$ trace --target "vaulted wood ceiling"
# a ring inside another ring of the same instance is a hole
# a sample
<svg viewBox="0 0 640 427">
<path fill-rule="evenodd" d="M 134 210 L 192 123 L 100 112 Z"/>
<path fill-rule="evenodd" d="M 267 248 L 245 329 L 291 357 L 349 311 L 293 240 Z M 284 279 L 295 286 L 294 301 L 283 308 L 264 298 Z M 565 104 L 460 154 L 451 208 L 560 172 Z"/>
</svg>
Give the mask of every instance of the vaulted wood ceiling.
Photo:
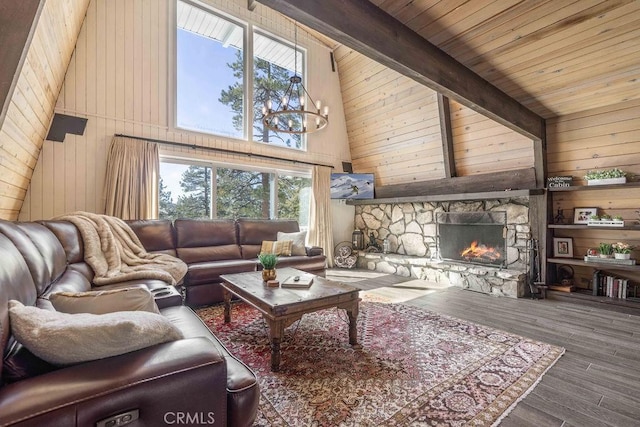
<svg viewBox="0 0 640 427">
<path fill-rule="evenodd" d="M 640 2 L 633 0 L 368 0 L 373 4 L 511 97 L 543 118 L 551 118 L 640 98 Z M 274 0 L 263 3 L 291 3 L 291 0 Z"/>
<path fill-rule="evenodd" d="M 528 108 L 545 118 L 563 115 L 640 98 L 640 2 L 631 0 L 481 0 L 370 0 L 376 5 Z"/>
</svg>

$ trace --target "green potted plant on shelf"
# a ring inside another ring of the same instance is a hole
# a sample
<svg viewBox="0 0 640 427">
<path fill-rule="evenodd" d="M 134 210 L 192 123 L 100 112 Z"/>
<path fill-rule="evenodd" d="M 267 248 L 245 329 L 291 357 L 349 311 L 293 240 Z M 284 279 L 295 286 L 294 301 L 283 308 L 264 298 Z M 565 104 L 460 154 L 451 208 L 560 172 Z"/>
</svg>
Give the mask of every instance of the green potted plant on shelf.
<svg viewBox="0 0 640 427">
<path fill-rule="evenodd" d="M 625 172 L 618 168 L 614 168 L 610 169 L 590 170 L 584 175 L 584 178 L 587 182 L 588 185 L 594 185 L 617 184 L 626 183 L 626 172 Z"/>
<path fill-rule="evenodd" d="M 602 214 L 600 215 L 594 215 L 590 216 L 587 224 L 591 226 L 617 227 L 624 227 L 624 221 L 620 215 L 613 217 L 608 214 Z"/>
<path fill-rule="evenodd" d="M 263 281 L 267 282 L 269 280 L 274 280 L 276 277 L 276 271 L 275 267 L 277 263 L 277 256 L 272 253 L 261 253 L 258 255 L 258 259 L 263 268 L 262 275 Z"/>
<path fill-rule="evenodd" d="M 616 259 L 630 259 L 631 252 L 634 248 L 633 246 L 623 242 L 617 242 L 612 244 L 612 248 L 614 255 Z"/>
<path fill-rule="evenodd" d="M 613 245 L 610 243 L 604 243 L 604 242 L 599 244 L 599 251 L 600 257 L 605 258 L 611 258 L 613 253 Z"/>
</svg>

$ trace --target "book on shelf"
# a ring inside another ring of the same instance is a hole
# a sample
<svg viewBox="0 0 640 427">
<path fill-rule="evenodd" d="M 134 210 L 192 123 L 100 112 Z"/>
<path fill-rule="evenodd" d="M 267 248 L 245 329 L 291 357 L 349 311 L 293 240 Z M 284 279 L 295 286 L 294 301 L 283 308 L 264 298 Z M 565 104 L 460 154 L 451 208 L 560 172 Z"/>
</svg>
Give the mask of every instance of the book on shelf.
<svg viewBox="0 0 640 427">
<path fill-rule="evenodd" d="M 296 275 L 290 276 L 281 282 L 281 287 L 288 288 L 306 288 L 310 287 L 313 282 L 313 276 L 308 274 L 302 274 L 300 275 Z"/>
<path fill-rule="evenodd" d="M 606 274 L 600 270 L 596 270 L 593 274 L 592 283 L 592 295 L 597 296 L 603 296 L 611 298 L 626 299 L 629 292 L 629 281 L 626 279 Z"/>
</svg>

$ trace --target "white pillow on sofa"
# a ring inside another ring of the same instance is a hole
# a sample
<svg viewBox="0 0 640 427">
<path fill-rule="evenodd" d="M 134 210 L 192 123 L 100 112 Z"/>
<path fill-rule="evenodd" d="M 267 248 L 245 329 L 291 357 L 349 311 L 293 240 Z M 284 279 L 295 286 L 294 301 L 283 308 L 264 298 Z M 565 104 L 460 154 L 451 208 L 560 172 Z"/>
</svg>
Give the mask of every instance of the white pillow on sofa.
<svg viewBox="0 0 640 427">
<path fill-rule="evenodd" d="M 294 232 L 290 233 L 280 232 L 277 233 L 277 241 L 282 241 L 289 240 L 293 241 L 292 246 L 291 255 L 306 255 L 306 237 L 307 231 L 302 231 L 298 232 Z"/>
<path fill-rule="evenodd" d="M 119 311 L 145 311 L 160 314 L 152 294 L 145 286 L 140 287 L 132 287 L 117 289 L 80 292 L 59 292 L 49 295 L 49 299 L 56 311 L 73 314 L 78 313 L 104 314 Z"/>
<path fill-rule="evenodd" d="M 69 314 L 24 305 L 18 301 L 12 299 L 9 303 L 9 312 L 12 332 L 16 339 L 35 355 L 43 360 L 56 365 L 66 365 L 104 358 L 130 352 L 161 343 L 183 338 L 182 332 L 162 315 L 143 311 L 135 311 L 117 312 L 99 315 L 91 314 Z"/>
</svg>

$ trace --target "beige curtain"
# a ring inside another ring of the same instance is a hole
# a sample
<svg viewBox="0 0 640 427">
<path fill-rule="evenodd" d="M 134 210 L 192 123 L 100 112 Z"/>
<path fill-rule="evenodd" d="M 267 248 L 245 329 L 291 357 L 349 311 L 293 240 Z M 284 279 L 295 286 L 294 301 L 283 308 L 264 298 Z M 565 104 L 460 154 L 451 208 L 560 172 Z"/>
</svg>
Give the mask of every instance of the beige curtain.
<svg viewBox="0 0 640 427">
<path fill-rule="evenodd" d="M 158 147 L 156 143 L 130 138 L 114 136 L 108 154 L 105 181 L 105 191 L 106 199 L 105 214 L 126 220 L 131 219 L 154 219 L 158 217 L 158 198 L 159 160 Z"/>
<path fill-rule="evenodd" d="M 330 186 L 331 168 L 323 166 L 314 166 L 313 170 L 312 187 L 312 195 L 310 203 L 310 211 L 309 244 L 322 247 L 327 258 L 327 267 L 333 267 L 333 246 L 332 223 L 330 193 Z"/>
</svg>

